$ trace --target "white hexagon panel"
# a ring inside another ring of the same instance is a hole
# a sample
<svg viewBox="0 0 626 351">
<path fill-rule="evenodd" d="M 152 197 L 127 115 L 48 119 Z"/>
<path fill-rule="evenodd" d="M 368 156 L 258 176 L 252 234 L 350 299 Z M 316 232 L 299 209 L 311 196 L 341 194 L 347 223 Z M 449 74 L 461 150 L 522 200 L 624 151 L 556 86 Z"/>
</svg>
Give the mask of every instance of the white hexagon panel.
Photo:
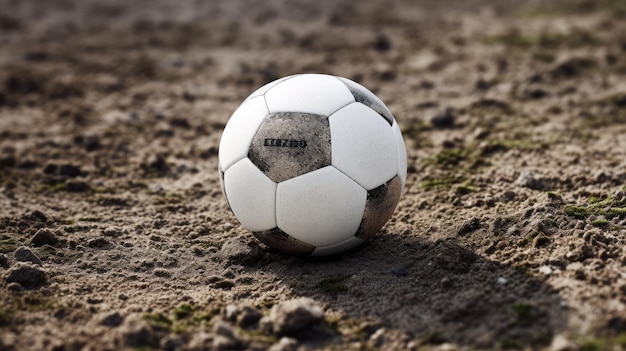
<svg viewBox="0 0 626 351">
<path fill-rule="evenodd" d="M 356 100 L 346 85 L 334 76 L 319 74 L 307 74 L 296 76 L 278 84 L 265 93 L 268 108 L 270 112 L 301 112 L 328 116 L 342 107 Z"/>
<path fill-rule="evenodd" d="M 220 141 L 218 158 L 221 169 L 226 171 L 236 162 L 246 157 L 248 153 L 248 150 L 253 138 L 261 124 L 268 114 L 268 112 L 263 95 L 243 102 L 233 114 L 226 125 Z"/>
<path fill-rule="evenodd" d="M 277 184 L 262 173 L 247 157 L 233 164 L 224 174 L 224 190 L 230 206 L 233 212 L 237 218 L 245 228 L 251 231 L 264 231 L 276 227 L 276 222 L 275 201 Z"/>
<path fill-rule="evenodd" d="M 375 188 L 386 182 L 398 173 L 398 149 L 392 128 L 386 119 L 370 108 L 361 103 L 353 103 L 341 109 L 329 117 L 332 144 L 331 145 L 332 165 L 353 179 L 367 190 Z"/>
<path fill-rule="evenodd" d="M 276 196 L 276 217 L 278 228 L 293 237 L 307 244 L 319 247 L 333 245 L 353 237 L 359 228 L 365 208 L 367 193 L 365 189 L 332 166 L 328 166 L 288 180 L 278 184 Z"/>
</svg>

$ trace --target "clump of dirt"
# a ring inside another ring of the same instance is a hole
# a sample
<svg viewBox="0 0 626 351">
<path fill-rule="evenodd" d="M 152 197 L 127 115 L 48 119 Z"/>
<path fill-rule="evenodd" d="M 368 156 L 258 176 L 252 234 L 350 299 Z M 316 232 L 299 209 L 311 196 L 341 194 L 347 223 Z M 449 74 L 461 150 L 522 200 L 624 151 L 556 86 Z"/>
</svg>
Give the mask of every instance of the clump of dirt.
<svg viewBox="0 0 626 351">
<path fill-rule="evenodd" d="M 328 1 L 309 2 L 149 1 L 0 1 L 0 227 L 0 350 L 146 349 L 185 350 L 208 349 L 533 349 L 537 348 L 598 350 L 625 348 L 626 267 L 626 46 L 623 2 L 614 0 L 535 2 L 444 1 L 440 2 Z M 221 133 L 231 113 L 250 92 L 272 79 L 300 72 L 334 74 L 353 79 L 374 91 L 387 104 L 404 131 L 409 163 L 405 192 L 392 219 L 367 245 L 335 257 L 314 259 L 281 255 L 268 249 L 237 224 L 220 189 L 216 157 Z"/>
</svg>

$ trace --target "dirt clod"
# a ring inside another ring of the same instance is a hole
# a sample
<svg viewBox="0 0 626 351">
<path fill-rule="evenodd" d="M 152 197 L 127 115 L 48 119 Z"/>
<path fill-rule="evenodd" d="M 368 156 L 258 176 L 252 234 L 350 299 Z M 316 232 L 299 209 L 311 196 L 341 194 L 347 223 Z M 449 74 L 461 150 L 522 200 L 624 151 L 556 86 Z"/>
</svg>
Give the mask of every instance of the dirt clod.
<svg viewBox="0 0 626 351">
<path fill-rule="evenodd" d="M 16 249 L 13 254 L 14 259 L 19 262 L 29 262 L 33 264 L 41 266 L 43 263 L 41 259 L 29 248 L 24 246 L 23 246 Z"/>
<path fill-rule="evenodd" d="M 36 288 L 41 286 L 47 284 L 47 274 L 41 267 L 30 263 L 20 262 L 17 263 L 8 270 L 5 276 L 6 283 L 15 283 L 19 284 L 25 288 Z"/>
<path fill-rule="evenodd" d="M 272 308 L 268 317 L 265 317 L 262 323 L 266 323 L 271 329 L 272 332 L 280 335 L 293 335 L 306 328 L 318 323 L 322 320 L 323 313 L 321 309 L 313 300 L 305 298 L 301 298 L 287 301 L 273 307 Z"/>
<path fill-rule="evenodd" d="M 41 228 L 43 229 L 39 229 L 31 239 L 31 243 L 34 247 L 38 247 L 46 245 L 55 245 L 59 240 L 55 234 L 50 230 L 46 228 Z"/>
</svg>

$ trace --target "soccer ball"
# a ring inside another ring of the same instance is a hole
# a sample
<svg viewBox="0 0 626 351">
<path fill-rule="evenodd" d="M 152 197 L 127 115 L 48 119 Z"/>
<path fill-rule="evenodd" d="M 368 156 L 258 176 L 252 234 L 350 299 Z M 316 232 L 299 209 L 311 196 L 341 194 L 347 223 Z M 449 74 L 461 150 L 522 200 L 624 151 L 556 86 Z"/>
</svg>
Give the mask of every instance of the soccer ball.
<svg viewBox="0 0 626 351">
<path fill-rule="evenodd" d="M 225 127 L 219 146 L 219 170 L 222 189 L 233 212 L 242 225 L 268 246 L 282 253 L 319 256 L 335 254 L 357 246 L 375 235 L 391 216 L 399 200 L 406 180 L 407 162 L 405 145 L 398 125 L 388 109 L 377 96 L 362 86 L 345 78 L 319 74 L 302 74 L 285 77 L 267 84 L 251 94 L 233 114 Z"/>
</svg>

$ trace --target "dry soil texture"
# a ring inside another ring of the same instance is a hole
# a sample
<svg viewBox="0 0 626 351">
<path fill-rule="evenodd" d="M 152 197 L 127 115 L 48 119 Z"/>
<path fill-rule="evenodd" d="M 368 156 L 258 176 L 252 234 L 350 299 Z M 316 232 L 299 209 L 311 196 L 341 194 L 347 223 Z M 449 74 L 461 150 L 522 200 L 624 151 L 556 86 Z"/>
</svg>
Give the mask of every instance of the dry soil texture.
<svg viewBox="0 0 626 351">
<path fill-rule="evenodd" d="M 0 0 L 0 350 L 239 349 L 309 350 L 495 349 L 618 350 L 626 347 L 626 4 L 621 0 L 530 2 L 506 1 L 142 1 Z M 221 132 L 231 113 L 250 92 L 272 79 L 306 71 L 346 76 L 372 89 L 386 102 L 404 131 L 409 157 L 409 173 L 404 195 L 392 219 L 368 245 L 333 258 L 313 259 L 280 255 L 257 243 L 238 223 L 229 210 L 218 181 L 217 150 Z"/>
</svg>

